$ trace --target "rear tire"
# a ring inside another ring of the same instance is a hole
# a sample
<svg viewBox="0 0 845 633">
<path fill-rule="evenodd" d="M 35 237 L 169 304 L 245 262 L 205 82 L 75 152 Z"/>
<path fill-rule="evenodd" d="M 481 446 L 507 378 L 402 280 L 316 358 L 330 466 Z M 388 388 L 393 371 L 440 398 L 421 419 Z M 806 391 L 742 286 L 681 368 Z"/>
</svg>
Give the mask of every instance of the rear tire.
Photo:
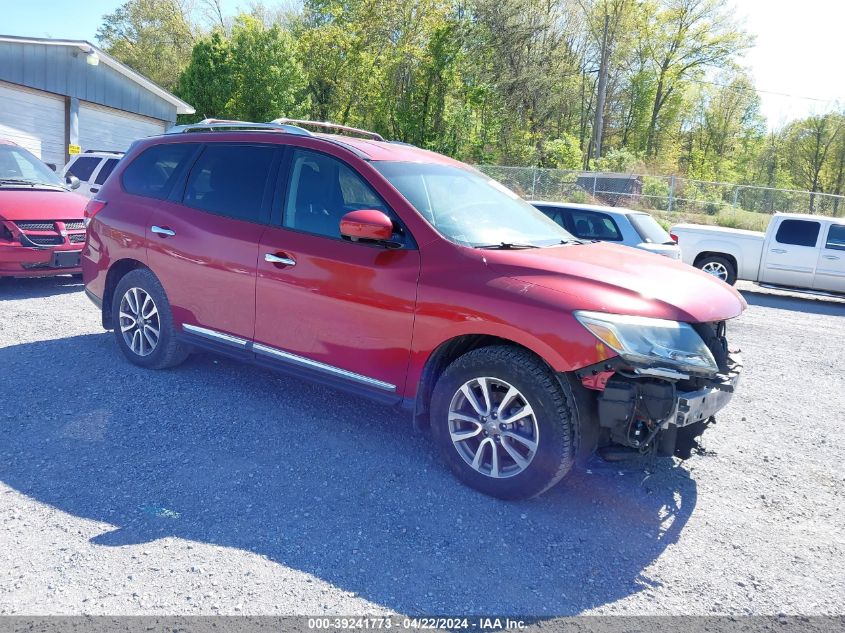
<svg viewBox="0 0 845 633">
<path fill-rule="evenodd" d="M 177 341 L 170 305 L 165 292 L 158 279 L 149 269 L 140 268 L 128 272 L 118 283 L 114 293 L 112 308 L 114 319 L 114 333 L 119 348 L 132 363 L 150 369 L 163 369 L 176 366 L 184 361 L 189 354 L 189 350 Z"/>
<path fill-rule="evenodd" d="M 737 280 L 737 272 L 735 266 L 728 258 L 717 255 L 709 255 L 696 262 L 696 267 L 720 279 L 730 285 L 734 285 Z"/>
<path fill-rule="evenodd" d="M 464 483 L 486 494 L 503 499 L 518 499 L 536 496 L 548 490 L 571 470 L 575 458 L 574 439 L 575 417 L 561 385 L 547 366 L 533 354 L 517 347 L 502 345 L 479 348 L 468 352 L 448 366 L 437 381 L 431 402 L 431 429 L 439 450 L 454 474 Z"/>
</svg>

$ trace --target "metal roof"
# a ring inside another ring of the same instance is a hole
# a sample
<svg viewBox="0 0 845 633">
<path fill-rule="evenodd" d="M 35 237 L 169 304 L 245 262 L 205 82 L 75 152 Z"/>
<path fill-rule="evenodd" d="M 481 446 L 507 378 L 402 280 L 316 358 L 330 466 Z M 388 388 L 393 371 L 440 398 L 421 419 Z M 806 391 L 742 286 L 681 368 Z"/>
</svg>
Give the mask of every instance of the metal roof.
<svg viewBox="0 0 845 633">
<path fill-rule="evenodd" d="M 120 62 L 96 46 L 85 40 L 72 40 L 24 37 L 5 35 L 0 35 L 0 42 L 6 42 L 22 44 L 33 44 L 62 47 L 75 48 L 86 53 L 94 52 L 102 63 L 174 106 L 177 114 L 193 114 L 196 110 L 190 105 L 139 73 Z"/>
</svg>

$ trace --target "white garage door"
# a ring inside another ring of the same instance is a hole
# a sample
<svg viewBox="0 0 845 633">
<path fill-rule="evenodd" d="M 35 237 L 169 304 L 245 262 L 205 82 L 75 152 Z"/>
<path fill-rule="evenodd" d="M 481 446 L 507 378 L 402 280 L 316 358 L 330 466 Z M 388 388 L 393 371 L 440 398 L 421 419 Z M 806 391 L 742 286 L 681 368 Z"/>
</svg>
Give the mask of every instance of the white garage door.
<svg viewBox="0 0 845 633">
<path fill-rule="evenodd" d="M 65 163 L 65 102 L 63 97 L 7 83 L 0 82 L 0 137 L 6 138 L 24 147 L 47 163 L 54 163 L 60 171 Z"/>
<path fill-rule="evenodd" d="M 145 117 L 106 107 L 81 101 L 79 113 L 79 144 L 83 150 L 118 151 L 126 151 L 132 142 L 140 138 L 161 134 L 165 131 L 165 123 L 159 120 Z"/>
</svg>

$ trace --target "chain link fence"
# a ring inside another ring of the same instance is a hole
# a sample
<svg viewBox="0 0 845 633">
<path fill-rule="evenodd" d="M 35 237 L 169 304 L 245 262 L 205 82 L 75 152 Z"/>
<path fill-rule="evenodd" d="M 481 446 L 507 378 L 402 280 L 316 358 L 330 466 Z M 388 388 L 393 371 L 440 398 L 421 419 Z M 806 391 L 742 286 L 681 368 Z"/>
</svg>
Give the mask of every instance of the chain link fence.
<svg viewBox="0 0 845 633">
<path fill-rule="evenodd" d="M 763 230 L 768 222 L 768 215 L 777 212 L 809 213 L 838 217 L 845 217 L 845 196 L 729 183 L 701 181 L 671 176 L 657 176 L 641 174 L 573 171 L 541 168 L 480 165 L 478 169 L 507 186 L 527 199 L 590 203 L 647 210 L 669 221 L 692 221 Z"/>
</svg>

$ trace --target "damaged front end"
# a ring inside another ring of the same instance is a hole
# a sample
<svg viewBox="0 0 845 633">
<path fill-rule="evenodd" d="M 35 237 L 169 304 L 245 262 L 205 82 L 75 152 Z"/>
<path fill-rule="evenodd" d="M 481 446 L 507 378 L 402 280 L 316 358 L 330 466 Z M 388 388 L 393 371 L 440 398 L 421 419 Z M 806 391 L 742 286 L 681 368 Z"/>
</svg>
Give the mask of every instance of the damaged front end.
<svg viewBox="0 0 845 633">
<path fill-rule="evenodd" d="M 730 350 L 727 343 L 725 322 L 688 324 L 652 319 L 621 317 L 583 312 L 578 319 L 602 341 L 617 352 L 619 356 L 579 370 L 575 376 L 582 386 L 596 394 L 594 401 L 598 430 L 595 445 L 602 456 L 608 459 L 623 459 L 637 454 L 688 457 L 697 445 L 697 439 L 715 420 L 714 415 L 728 404 L 733 396 L 743 366 L 739 350 Z"/>
</svg>

